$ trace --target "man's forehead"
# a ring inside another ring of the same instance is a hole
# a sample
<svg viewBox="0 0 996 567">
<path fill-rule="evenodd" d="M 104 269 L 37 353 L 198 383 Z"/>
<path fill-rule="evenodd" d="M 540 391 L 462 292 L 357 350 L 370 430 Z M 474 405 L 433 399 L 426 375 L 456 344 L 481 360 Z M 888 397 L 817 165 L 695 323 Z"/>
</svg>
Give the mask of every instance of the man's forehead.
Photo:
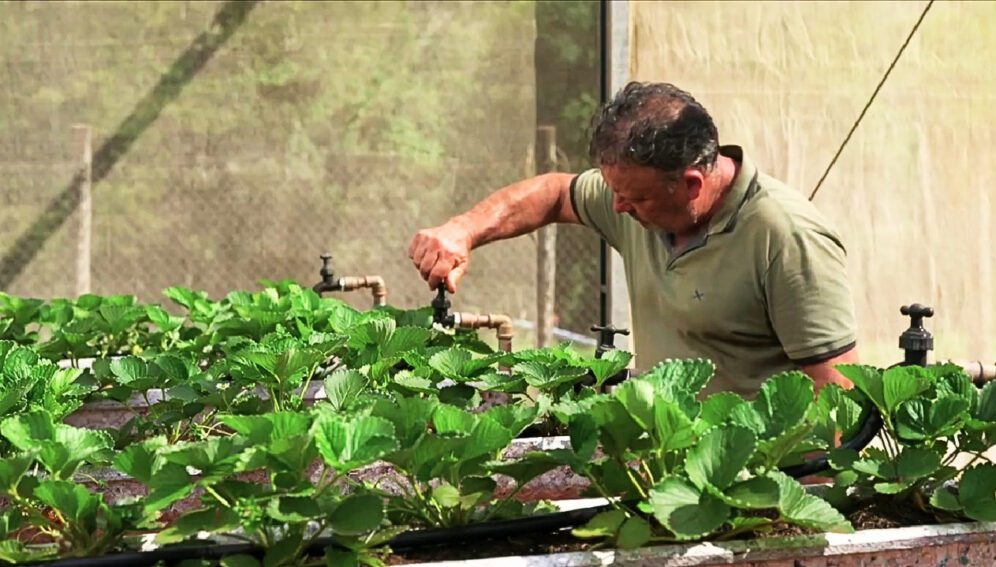
<svg viewBox="0 0 996 567">
<path fill-rule="evenodd" d="M 666 176 L 657 169 L 644 166 L 614 165 L 605 165 L 600 168 L 603 178 L 613 191 L 622 194 L 627 194 L 641 192 L 645 190 L 653 190 L 666 183 Z"/>
</svg>

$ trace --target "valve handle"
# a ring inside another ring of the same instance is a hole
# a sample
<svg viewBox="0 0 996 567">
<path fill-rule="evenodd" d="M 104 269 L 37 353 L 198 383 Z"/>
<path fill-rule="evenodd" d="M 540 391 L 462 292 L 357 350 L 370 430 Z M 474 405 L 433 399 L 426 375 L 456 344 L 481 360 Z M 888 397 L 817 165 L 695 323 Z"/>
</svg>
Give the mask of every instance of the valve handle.
<svg viewBox="0 0 996 567">
<path fill-rule="evenodd" d="M 627 336 L 630 335 L 630 330 L 623 328 L 617 328 L 610 324 L 606 326 L 594 325 L 591 327 L 591 331 L 599 333 L 598 343 L 595 354 L 596 358 L 600 358 L 604 353 L 615 348 L 614 341 L 616 335 L 619 334 Z"/>
<path fill-rule="evenodd" d="M 320 270 L 320 274 L 323 279 L 331 278 L 334 274 L 334 270 L 332 264 L 332 255 L 329 253 L 325 253 L 320 255 L 322 262 L 322 266 Z"/>
<path fill-rule="evenodd" d="M 445 283 L 441 283 L 438 287 L 436 297 L 432 300 L 431 305 L 433 309 L 433 322 L 445 326 L 451 326 L 454 324 L 452 316 L 448 312 L 451 306 L 451 302 L 446 296 L 446 290 Z"/>
<path fill-rule="evenodd" d="M 904 350 L 904 364 L 927 366 L 927 353 L 933 349 L 933 338 L 930 332 L 923 327 L 923 318 L 934 316 L 934 311 L 931 307 L 915 303 L 914 304 L 901 306 L 900 313 L 910 317 L 910 327 L 899 336 L 899 347 Z"/>
</svg>

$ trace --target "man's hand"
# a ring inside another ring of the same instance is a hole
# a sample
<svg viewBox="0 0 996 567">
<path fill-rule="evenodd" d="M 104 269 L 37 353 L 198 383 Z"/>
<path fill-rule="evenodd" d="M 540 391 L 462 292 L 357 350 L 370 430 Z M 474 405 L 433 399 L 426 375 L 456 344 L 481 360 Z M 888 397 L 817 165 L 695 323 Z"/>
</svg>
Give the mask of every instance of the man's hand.
<svg viewBox="0 0 996 567">
<path fill-rule="evenodd" d="M 417 269 L 433 291 L 443 282 L 451 293 L 455 293 L 457 285 L 468 269 L 470 250 L 492 242 L 522 235 L 554 222 L 580 223 L 570 203 L 570 186 L 574 175 L 565 173 L 548 173 L 517 182 L 494 192 L 467 212 L 451 219 L 443 225 L 418 231 L 410 244 L 408 254 Z"/>
<path fill-rule="evenodd" d="M 445 283 L 449 293 L 455 293 L 459 282 L 467 271 L 472 242 L 470 233 L 457 222 L 452 221 L 437 227 L 420 230 L 413 238 L 408 250 L 408 256 L 432 290 L 437 289 L 440 283 Z"/>
</svg>

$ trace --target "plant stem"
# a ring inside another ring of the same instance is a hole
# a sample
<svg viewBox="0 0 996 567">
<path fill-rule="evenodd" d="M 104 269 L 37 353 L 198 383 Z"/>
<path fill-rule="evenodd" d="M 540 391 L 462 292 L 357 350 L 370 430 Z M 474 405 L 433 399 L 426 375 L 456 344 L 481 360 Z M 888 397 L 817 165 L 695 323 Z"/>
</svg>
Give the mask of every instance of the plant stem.
<svg viewBox="0 0 996 567">
<path fill-rule="evenodd" d="M 643 499 L 649 498 L 636 478 L 631 468 L 627 466 L 624 466 L 628 477 L 630 481 Z"/>
<path fill-rule="evenodd" d="M 204 489 L 217 499 L 227 508 L 232 508 L 232 505 L 213 488 L 209 485 L 205 484 L 203 487 Z"/>
</svg>

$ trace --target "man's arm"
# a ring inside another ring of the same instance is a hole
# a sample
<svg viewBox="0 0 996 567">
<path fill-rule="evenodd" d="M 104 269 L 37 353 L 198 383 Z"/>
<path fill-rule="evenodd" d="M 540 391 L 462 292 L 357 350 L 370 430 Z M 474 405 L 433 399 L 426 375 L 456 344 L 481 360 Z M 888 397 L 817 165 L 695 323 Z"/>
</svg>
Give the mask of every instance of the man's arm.
<svg viewBox="0 0 996 567">
<path fill-rule="evenodd" d="M 815 389 L 817 393 L 824 386 L 831 383 L 835 383 L 846 389 L 853 387 L 853 384 L 838 371 L 833 367 L 838 364 L 849 364 L 858 362 L 857 348 L 855 347 L 841 354 L 821 362 L 814 364 L 801 366 L 802 371 L 808 375 L 814 382 Z"/>
<path fill-rule="evenodd" d="M 466 212 L 451 219 L 442 225 L 421 230 L 414 237 L 408 249 L 408 255 L 431 289 L 436 289 L 440 283 L 445 282 L 450 292 L 455 292 L 457 284 L 467 271 L 470 251 L 490 242 L 516 237 L 552 223 L 580 223 L 571 205 L 570 187 L 574 174 L 550 173 L 523 180 L 498 190 Z"/>
</svg>

